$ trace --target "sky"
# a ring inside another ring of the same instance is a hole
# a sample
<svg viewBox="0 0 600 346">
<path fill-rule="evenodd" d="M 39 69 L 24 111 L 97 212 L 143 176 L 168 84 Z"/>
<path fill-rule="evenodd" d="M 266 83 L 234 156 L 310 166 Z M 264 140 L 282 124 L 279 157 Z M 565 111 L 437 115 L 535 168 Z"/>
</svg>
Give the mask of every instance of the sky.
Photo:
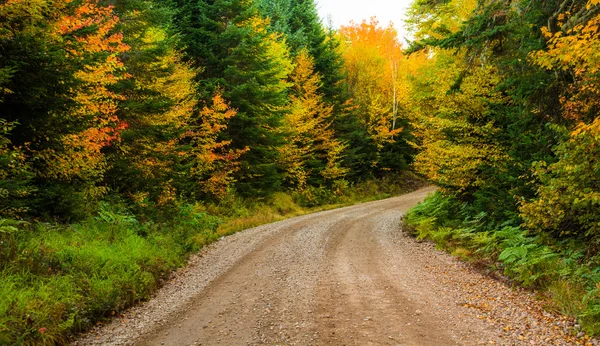
<svg viewBox="0 0 600 346">
<path fill-rule="evenodd" d="M 338 28 L 342 25 L 346 25 L 352 20 L 359 23 L 364 19 L 368 19 L 372 16 L 376 16 L 382 26 L 387 26 L 388 22 L 393 22 L 396 29 L 398 30 L 400 39 L 407 36 L 406 32 L 403 28 L 403 19 L 407 9 L 414 0 L 315 0 L 320 16 L 325 24 L 329 23 L 329 18 L 331 18 L 334 28 Z"/>
</svg>

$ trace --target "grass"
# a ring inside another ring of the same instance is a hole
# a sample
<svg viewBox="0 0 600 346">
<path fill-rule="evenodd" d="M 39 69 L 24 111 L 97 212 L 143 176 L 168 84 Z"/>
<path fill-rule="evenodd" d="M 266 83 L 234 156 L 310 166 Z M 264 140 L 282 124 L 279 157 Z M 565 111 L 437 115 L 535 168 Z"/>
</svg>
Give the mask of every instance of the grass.
<svg viewBox="0 0 600 346">
<path fill-rule="evenodd" d="M 479 263 L 488 263 L 491 270 L 500 270 L 516 284 L 536 290 L 545 300 L 549 309 L 577 318 L 586 332 L 592 335 L 600 335 L 600 255 L 587 250 L 589 245 L 583 242 L 574 240 L 559 240 L 543 234 L 531 234 L 526 230 L 516 226 L 509 226 L 518 222 L 512 222 L 501 225 L 485 224 L 485 214 L 474 216 L 468 215 L 457 201 L 436 192 L 410 211 L 405 217 L 405 229 L 419 239 L 428 239 L 434 241 L 438 247 L 462 259 Z"/>
<path fill-rule="evenodd" d="M 86 329 L 99 318 L 110 316 L 122 309 L 148 297 L 172 271 L 183 264 L 186 245 L 179 242 L 177 238 L 160 229 L 152 229 L 154 225 L 116 224 L 90 219 L 78 224 L 66 226 L 39 224 L 22 227 L 18 233 L 12 234 L 16 247 L 15 256 L 8 262 L 3 263 L 0 286 L 0 344 L 37 345 L 65 344 L 72 333 Z"/>
<path fill-rule="evenodd" d="M 260 202 L 245 200 L 232 196 L 218 204 L 183 204 L 164 214 L 163 222 L 141 222 L 124 207 L 112 204 L 104 204 L 97 214 L 76 224 L 66 225 L 43 223 L 26 223 L 0 219 L 0 345 L 53 345 L 66 343 L 78 333 L 138 302 L 147 299 L 169 276 L 172 271 L 184 265 L 189 255 L 223 236 L 248 228 L 311 212 L 382 198 L 412 190 L 423 185 L 423 181 L 412 175 L 408 174 L 380 182 L 366 182 L 349 187 L 339 194 L 328 191 L 310 191 L 303 193 L 278 193 Z"/>
</svg>

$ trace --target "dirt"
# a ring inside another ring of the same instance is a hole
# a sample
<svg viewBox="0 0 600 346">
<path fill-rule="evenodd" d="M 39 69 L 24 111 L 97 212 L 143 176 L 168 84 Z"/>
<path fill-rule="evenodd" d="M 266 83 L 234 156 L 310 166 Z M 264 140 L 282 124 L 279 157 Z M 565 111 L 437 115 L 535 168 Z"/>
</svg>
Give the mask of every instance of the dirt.
<svg viewBox="0 0 600 346">
<path fill-rule="evenodd" d="M 401 216 L 434 189 L 426 188 L 404 196 L 308 215 L 250 229 L 223 239 L 202 251 L 149 301 L 124 313 L 108 324 L 99 326 L 73 344 L 132 345 L 469 345 L 488 344 L 511 345 L 549 345 L 596 344 L 581 332 L 573 320 L 544 310 L 543 306 L 530 292 L 509 287 L 507 283 L 484 275 L 471 266 L 435 249 L 431 243 L 415 241 L 401 231 Z"/>
</svg>

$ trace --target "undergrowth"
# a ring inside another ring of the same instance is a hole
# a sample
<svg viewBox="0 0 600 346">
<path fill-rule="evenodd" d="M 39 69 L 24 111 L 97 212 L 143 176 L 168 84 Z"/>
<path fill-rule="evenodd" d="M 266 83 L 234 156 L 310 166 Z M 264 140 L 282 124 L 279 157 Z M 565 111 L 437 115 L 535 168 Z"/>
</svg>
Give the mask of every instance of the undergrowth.
<svg viewBox="0 0 600 346">
<path fill-rule="evenodd" d="M 96 215 L 76 224 L 68 225 L 0 219 L 0 345 L 50 345 L 67 343 L 74 335 L 140 301 L 145 300 L 167 279 L 172 271 L 184 265 L 189 255 L 225 235 L 244 229 L 306 213 L 381 198 L 415 189 L 424 184 L 419 178 L 409 173 L 381 182 L 366 182 L 333 192 L 277 193 L 262 201 L 252 201 L 233 196 L 214 204 L 201 203 L 178 205 L 159 217 L 133 215 L 128 208 L 116 202 L 102 204 Z"/>
<path fill-rule="evenodd" d="M 491 269 L 500 269 L 511 279 L 523 286 L 538 290 L 548 297 L 549 307 L 567 315 L 577 317 L 586 332 L 595 335 L 600 334 L 600 256 L 591 251 L 585 242 L 573 240 L 558 240 L 544 234 L 534 234 L 520 227 L 517 220 L 510 220 L 501 225 L 487 221 L 485 212 L 472 217 L 464 205 L 452 198 L 436 192 L 410 211 L 405 218 L 407 229 L 419 239 L 431 239 L 442 249 L 468 260 L 488 261 Z"/>
</svg>

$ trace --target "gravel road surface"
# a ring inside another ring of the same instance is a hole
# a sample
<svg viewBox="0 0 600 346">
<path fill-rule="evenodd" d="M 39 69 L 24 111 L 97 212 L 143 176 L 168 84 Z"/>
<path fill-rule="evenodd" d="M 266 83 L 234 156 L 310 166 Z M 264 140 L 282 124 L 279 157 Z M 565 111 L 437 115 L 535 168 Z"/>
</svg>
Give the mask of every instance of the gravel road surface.
<svg viewBox="0 0 600 346">
<path fill-rule="evenodd" d="M 530 292 L 509 287 L 506 283 L 481 274 L 471 266 L 435 249 L 431 243 L 415 241 L 401 232 L 401 216 L 434 189 L 426 188 L 404 196 L 308 215 L 250 229 L 222 239 L 192 258 L 188 266 L 178 272 L 151 300 L 125 312 L 106 325 L 101 325 L 75 341 L 74 345 L 472 345 L 487 344 L 510 345 L 554 345 L 593 344 L 572 320 L 546 311 Z"/>
</svg>

